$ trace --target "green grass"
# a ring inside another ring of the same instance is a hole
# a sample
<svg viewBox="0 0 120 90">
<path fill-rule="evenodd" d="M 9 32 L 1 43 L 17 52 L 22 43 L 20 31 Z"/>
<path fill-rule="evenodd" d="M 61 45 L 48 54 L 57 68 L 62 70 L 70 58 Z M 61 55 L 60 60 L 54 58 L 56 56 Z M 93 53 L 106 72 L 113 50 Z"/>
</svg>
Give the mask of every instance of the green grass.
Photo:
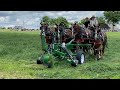
<svg viewBox="0 0 120 90">
<path fill-rule="evenodd" d="M 106 49 L 104 57 L 104 59 L 99 61 L 95 61 L 92 57 L 83 64 L 76 67 L 73 67 L 65 61 L 55 61 L 55 64 L 53 68 L 47 68 L 43 65 L 38 65 L 36 64 L 36 60 L 42 53 L 40 41 L 39 31 L 14 31 L 4 30 L 0 30 L 0 78 L 3 79 L 119 79 L 120 77 L 120 33 L 118 32 L 109 32 L 108 34 L 107 32 L 109 49 Z"/>
</svg>

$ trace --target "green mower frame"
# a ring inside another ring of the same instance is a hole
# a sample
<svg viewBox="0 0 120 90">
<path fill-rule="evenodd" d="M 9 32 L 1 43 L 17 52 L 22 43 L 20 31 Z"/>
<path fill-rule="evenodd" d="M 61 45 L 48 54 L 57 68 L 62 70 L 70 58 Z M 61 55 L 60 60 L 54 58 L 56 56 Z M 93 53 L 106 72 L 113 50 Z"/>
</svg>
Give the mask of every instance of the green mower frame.
<svg viewBox="0 0 120 90">
<path fill-rule="evenodd" d="M 91 44 L 73 44 L 74 40 L 74 38 L 68 43 L 62 42 L 62 35 L 61 31 L 57 30 L 60 32 L 54 33 L 52 41 L 52 43 L 48 45 L 46 42 L 45 33 L 44 27 L 42 31 L 41 29 L 41 38 L 42 50 L 44 51 L 43 55 L 40 56 L 37 60 L 37 64 L 43 64 L 47 66 L 49 68 L 51 68 L 53 65 L 52 56 L 51 58 L 52 54 L 54 57 L 58 57 L 60 59 L 67 60 L 68 62 L 69 63 L 73 66 L 75 67 L 79 64 L 81 64 L 85 62 L 85 54 L 83 50 L 84 45 L 85 46 L 88 46 L 86 47 L 91 48 Z M 75 52 L 72 51 L 73 48 L 77 46 L 79 47 L 83 47 L 81 48 L 79 49 Z M 59 41 L 57 44 L 55 41 L 55 36 L 58 36 L 59 33 L 60 39 L 59 37 Z"/>
</svg>

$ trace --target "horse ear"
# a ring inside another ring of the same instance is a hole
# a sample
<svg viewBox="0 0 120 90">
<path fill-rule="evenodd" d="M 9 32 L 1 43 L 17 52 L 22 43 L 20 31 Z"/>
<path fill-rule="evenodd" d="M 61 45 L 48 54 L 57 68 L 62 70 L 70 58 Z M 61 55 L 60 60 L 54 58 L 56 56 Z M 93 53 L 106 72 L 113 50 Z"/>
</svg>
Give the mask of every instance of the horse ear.
<svg viewBox="0 0 120 90">
<path fill-rule="evenodd" d="M 43 27 L 40 27 L 40 31 L 42 28 Z"/>
<path fill-rule="evenodd" d="M 54 24 L 57 26 L 58 26 L 56 23 Z"/>
<path fill-rule="evenodd" d="M 44 25 L 42 23 L 39 24 Z"/>
</svg>

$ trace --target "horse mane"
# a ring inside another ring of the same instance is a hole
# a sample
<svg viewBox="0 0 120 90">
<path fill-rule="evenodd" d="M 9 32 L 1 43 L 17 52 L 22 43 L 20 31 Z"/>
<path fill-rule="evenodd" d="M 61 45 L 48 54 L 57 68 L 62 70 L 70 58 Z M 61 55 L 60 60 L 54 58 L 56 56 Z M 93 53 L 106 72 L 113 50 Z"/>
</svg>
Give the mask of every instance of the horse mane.
<svg viewBox="0 0 120 90">
<path fill-rule="evenodd" d="M 75 31 L 76 32 L 80 32 L 81 30 L 81 26 L 77 24 L 73 26 L 73 27 Z"/>
</svg>

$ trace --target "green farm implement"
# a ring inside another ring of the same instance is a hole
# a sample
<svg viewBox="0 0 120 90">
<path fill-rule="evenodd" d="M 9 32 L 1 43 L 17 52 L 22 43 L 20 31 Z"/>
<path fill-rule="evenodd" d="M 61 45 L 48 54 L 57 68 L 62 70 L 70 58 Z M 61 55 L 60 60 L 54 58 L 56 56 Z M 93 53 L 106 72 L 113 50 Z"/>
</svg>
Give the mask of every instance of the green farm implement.
<svg viewBox="0 0 120 90">
<path fill-rule="evenodd" d="M 66 43 L 62 41 L 62 31 L 58 29 L 58 32 L 57 33 L 53 32 L 51 37 L 46 35 L 46 32 L 44 28 L 41 31 L 41 36 L 42 50 L 44 51 L 43 55 L 40 56 L 37 60 L 37 64 L 43 64 L 47 66 L 49 68 L 51 68 L 53 66 L 53 62 L 52 58 L 53 56 L 59 59 L 65 60 L 73 66 L 75 67 L 79 64 L 83 64 L 85 61 L 85 54 L 83 48 L 86 47 L 90 49 L 91 48 L 91 44 L 85 44 L 75 43 L 75 39 L 74 38 L 70 40 L 70 41 Z M 47 41 L 46 37 L 47 38 L 51 38 L 51 43 L 48 44 Z M 58 37 L 58 42 L 56 42 L 56 37 Z"/>
</svg>

